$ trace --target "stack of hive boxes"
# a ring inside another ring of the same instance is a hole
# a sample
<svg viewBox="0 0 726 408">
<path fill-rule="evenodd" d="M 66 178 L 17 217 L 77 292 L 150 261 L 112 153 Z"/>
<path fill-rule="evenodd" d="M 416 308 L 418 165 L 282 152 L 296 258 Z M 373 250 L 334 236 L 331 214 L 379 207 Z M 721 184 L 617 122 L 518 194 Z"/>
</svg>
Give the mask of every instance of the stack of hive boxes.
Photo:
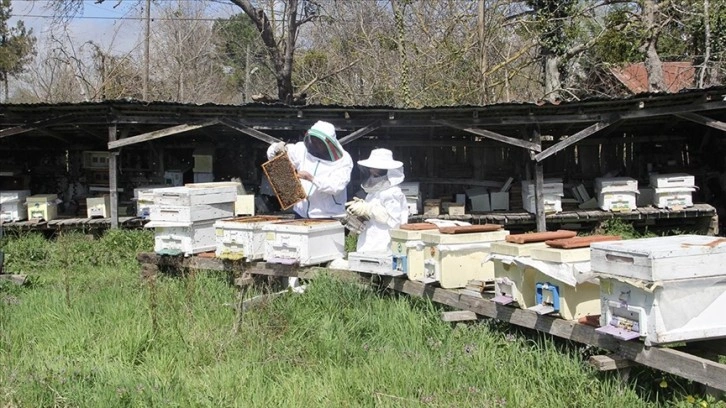
<svg viewBox="0 0 726 408">
<path fill-rule="evenodd" d="M 0 191 L 0 222 L 6 222 L 17 221 L 26 219 L 27 213 L 25 209 L 25 205 L 27 197 L 30 196 L 30 190 L 9 190 L 5 191 Z"/>
<path fill-rule="evenodd" d="M 693 175 L 678 173 L 673 174 L 652 174 L 650 177 L 650 186 L 653 190 L 653 205 L 659 208 L 683 208 L 693 206 L 692 194 L 695 190 L 695 179 Z"/>
<path fill-rule="evenodd" d="M 418 214 L 422 211 L 422 199 L 420 191 L 420 182 L 404 182 L 398 185 L 404 194 L 408 205 L 409 215 L 413 215 Z"/>
<path fill-rule="evenodd" d="M 638 182 L 634 179 L 626 177 L 614 177 L 606 178 L 604 177 L 595 179 L 595 190 L 597 194 L 598 205 L 601 209 L 607 211 L 622 212 L 633 211 L 636 207 L 636 199 L 638 192 Z"/>
<path fill-rule="evenodd" d="M 591 265 L 600 282 L 601 310 L 599 331 L 626 340 L 637 338 L 643 339 L 646 345 L 726 337 L 726 273 L 723 268 L 726 258 L 726 246 L 722 238 L 696 235 L 679 235 L 614 242 L 593 243 Z"/>
<path fill-rule="evenodd" d="M 150 222 L 146 224 L 146 228 L 155 228 L 155 252 L 160 254 L 171 255 L 183 254 L 187 256 L 192 254 L 214 250 L 216 246 L 215 230 L 214 223 L 218 220 L 233 217 L 235 202 L 239 183 L 219 182 L 221 183 L 207 183 L 199 185 L 191 184 L 181 187 L 158 188 L 153 190 L 153 202 L 149 207 L 149 216 Z"/>
<path fill-rule="evenodd" d="M 545 213 L 556 213 L 562 211 L 562 200 L 564 188 L 561 179 L 556 179 L 545 179 L 543 186 L 543 193 L 544 209 Z M 531 213 L 536 213 L 535 181 L 524 180 L 522 183 L 522 196 L 523 206 L 525 210 Z"/>
</svg>

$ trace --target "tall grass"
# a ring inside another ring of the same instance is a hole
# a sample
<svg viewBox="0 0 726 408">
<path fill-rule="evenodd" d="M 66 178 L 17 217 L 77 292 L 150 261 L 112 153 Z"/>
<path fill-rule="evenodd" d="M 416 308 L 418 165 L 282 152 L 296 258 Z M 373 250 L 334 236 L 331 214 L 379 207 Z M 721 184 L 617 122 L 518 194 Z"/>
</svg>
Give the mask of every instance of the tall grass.
<svg viewBox="0 0 726 408">
<path fill-rule="evenodd" d="M 236 291 L 215 272 L 198 272 L 191 281 L 186 277 L 157 276 L 152 290 L 139 276 L 134 252 L 152 248 L 148 233 L 114 232 L 94 241 L 80 235 L 68 234 L 51 243 L 31 234 L 2 242 L 12 270 L 30 274 L 35 283 L 28 288 L 0 287 L 0 407 L 32 407 L 61 406 L 100 407 L 130 406 L 349 407 L 471 406 L 484 407 L 651 407 L 684 402 L 684 394 L 669 394 L 670 388 L 659 388 L 660 379 L 643 375 L 639 382 L 622 383 L 614 376 L 598 374 L 584 364 L 581 351 L 540 335 L 520 333 L 493 322 L 453 326 L 439 320 L 442 308 L 426 300 L 377 292 L 327 276 L 314 280 L 304 294 L 286 293 L 247 311 L 236 333 L 232 330 L 238 317 L 234 309 Z M 150 314 L 150 296 L 154 296 L 155 322 Z M 66 302 L 66 281 L 72 301 Z"/>
</svg>

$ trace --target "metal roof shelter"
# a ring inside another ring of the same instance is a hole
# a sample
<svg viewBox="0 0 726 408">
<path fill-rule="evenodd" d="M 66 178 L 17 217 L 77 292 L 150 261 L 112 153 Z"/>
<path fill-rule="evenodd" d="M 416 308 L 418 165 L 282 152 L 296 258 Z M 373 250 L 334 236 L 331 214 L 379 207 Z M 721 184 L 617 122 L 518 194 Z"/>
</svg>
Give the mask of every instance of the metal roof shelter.
<svg viewBox="0 0 726 408">
<path fill-rule="evenodd" d="M 691 90 L 673 94 L 642 94 L 624 99 L 595 98 L 577 102 L 549 103 L 507 103 L 483 106 L 430 107 L 410 109 L 381 106 L 291 106 L 275 104 L 226 105 L 128 101 L 124 100 L 89 103 L 47 104 L 0 104 L 0 150 L 3 156 L 13 151 L 104 147 L 112 152 L 109 173 L 113 226 L 117 223 L 116 195 L 117 155 L 123 148 L 153 140 L 182 137 L 193 143 L 247 135 L 265 144 L 279 140 L 295 140 L 317 120 L 327 120 L 335 125 L 342 143 L 364 143 L 372 137 L 379 143 L 458 145 L 475 145 L 494 141 L 519 148 L 529 153 L 535 176 L 538 231 L 546 228 L 542 202 L 543 162 L 567 148 L 595 135 L 600 138 L 624 134 L 647 137 L 654 133 L 680 134 L 688 137 L 701 135 L 708 130 L 726 131 L 726 86 L 701 90 Z"/>
</svg>

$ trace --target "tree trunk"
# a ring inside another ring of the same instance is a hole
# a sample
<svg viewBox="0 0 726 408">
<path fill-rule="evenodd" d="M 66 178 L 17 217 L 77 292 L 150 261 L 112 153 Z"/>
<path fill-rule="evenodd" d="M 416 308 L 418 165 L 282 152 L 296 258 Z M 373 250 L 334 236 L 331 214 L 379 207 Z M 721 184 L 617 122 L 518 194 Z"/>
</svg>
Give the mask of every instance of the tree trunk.
<svg viewBox="0 0 726 408">
<path fill-rule="evenodd" d="M 400 87 L 404 106 L 407 107 L 411 105 L 411 100 L 409 80 L 409 68 L 406 56 L 405 39 L 404 12 L 403 10 L 399 8 L 396 2 L 392 0 L 391 3 L 395 18 L 398 37 L 397 45 L 401 67 L 401 80 Z"/>
<path fill-rule="evenodd" d="M 560 57 L 548 50 L 543 50 L 544 77 L 545 99 L 551 102 L 560 99 L 561 84 L 561 80 L 559 68 Z"/>
<path fill-rule="evenodd" d="M 656 5 L 654 0 L 645 0 L 643 3 L 643 12 L 642 16 L 644 25 L 647 29 L 642 48 L 645 54 L 645 67 L 648 77 L 648 82 L 649 92 L 660 92 L 666 90 L 666 87 L 664 79 L 662 62 L 657 52 L 657 42 L 660 32 L 656 19 Z"/>
<path fill-rule="evenodd" d="M 486 20 L 486 5 L 485 0 L 479 0 L 478 7 L 478 21 L 477 21 L 480 52 L 480 103 L 484 105 L 488 103 L 488 94 L 487 96 L 488 88 L 487 74 L 488 68 L 488 57 L 487 53 L 488 49 L 486 35 L 486 30 L 485 26 Z"/>
<path fill-rule="evenodd" d="M 704 58 L 702 64 L 700 68 L 698 81 L 697 88 L 705 88 L 706 76 L 708 70 L 709 70 L 711 47 L 711 38 L 709 4 L 709 0 L 703 0 L 704 14 Z"/>
</svg>

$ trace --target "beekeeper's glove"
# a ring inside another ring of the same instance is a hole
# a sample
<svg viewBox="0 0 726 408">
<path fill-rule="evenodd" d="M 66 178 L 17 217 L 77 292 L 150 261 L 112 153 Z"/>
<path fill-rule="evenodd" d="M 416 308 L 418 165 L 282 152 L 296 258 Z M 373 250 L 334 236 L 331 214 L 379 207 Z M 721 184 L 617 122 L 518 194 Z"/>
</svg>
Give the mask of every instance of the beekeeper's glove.
<svg viewBox="0 0 726 408">
<path fill-rule="evenodd" d="M 273 143 L 271 146 L 273 155 L 277 156 L 277 155 L 281 154 L 286 151 L 286 146 L 284 142 L 280 141 L 280 142 Z"/>
<path fill-rule="evenodd" d="M 381 205 L 377 203 L 370 203 L 355 197 L 354 200 L 346 203 L 347 211 L 356 216 L 370 218 L 382 223 L 386 223 L 390 218 L 385 208 Z"/>
</svg>

